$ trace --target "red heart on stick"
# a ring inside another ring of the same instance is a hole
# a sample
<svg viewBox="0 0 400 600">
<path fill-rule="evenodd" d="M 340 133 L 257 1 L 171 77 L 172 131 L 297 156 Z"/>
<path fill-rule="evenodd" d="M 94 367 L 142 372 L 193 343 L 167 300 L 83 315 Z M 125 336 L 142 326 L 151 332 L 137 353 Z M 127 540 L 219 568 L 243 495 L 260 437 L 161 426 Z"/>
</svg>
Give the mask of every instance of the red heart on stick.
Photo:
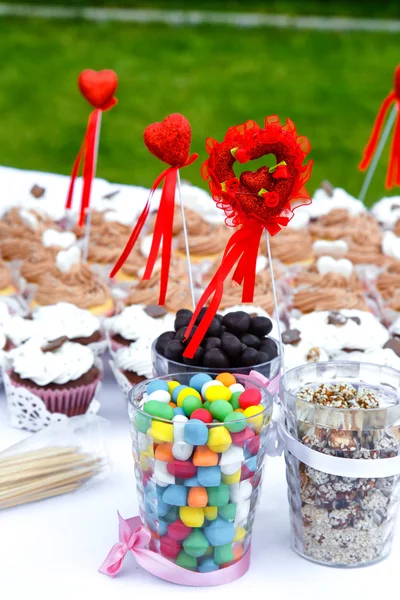
<svg viewBox="0 0 400 600">
<path fill-rule="evenodd" d="M 394 81 L 394 90 L 397 98 L 400 102 L 400 65 L 398 65 L 395 70 Z"/>
<path fill-rule="evenodd" d="M 78 79 L 78 86 L 85 99 L 96 108 L 106 108 L 112 100 L 118 84 L 118 79 L 116 73 L 111 70 L 107 70 L 97 71 L 88 69 L 81 72 Z"/>
<path fill-rule="evenodd" d="M 183 166 L 186 162 L 189 156 L 191 137 L 191 128 L 187 119 L 181 114 L 175 113 L 168 116 L 161 122 L 157 122 L 150 125 L 144 130 L 144 142 L 149 151 L 158 158 L 171 166 Z"/>
</svg>

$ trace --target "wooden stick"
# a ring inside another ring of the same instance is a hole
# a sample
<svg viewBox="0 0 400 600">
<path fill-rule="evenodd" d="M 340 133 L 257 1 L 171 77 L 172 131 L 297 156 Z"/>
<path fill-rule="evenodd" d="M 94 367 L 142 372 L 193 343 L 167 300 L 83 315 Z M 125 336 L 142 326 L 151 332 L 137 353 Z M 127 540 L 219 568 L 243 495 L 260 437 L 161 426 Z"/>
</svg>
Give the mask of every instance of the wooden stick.
<svg viewBox="0 0 400 600">
<path fill-rule="evenodd" d="M 71 469 L 64 468 L 70 466 L 67 464 L 62 464 L 62 465 L 54 463 L 55 464 L 46 464 L 46 466 L 42 468 L 39 466 L 33 466 L 33 468 L 23 469 L 17 472 L 15 470 L 5 474 L 1 472 L 0 477 L 0 489 L 5 486 L 9 487 L 11 484 L 40 477 L 47 475 L 63 472 L 67 472 Z M 70 461 L 75 469 L 76 468 L 82 466 L 89 467 L 99 463 L 100 459 L 85 459 Z"/>
<path fill-rule="evenodd" d="M 69 492 L 77 490 L 80 486 L 80 484 L 76 483 L 75 484 L 71 484 L 61 487 L 56 490 L 49 490 L 45 492 L 29 496 L 30 497 L 25 496 L 15 497 L 14 499 L 7 502 L 0 502 L 0 509 L 8 508 L 23 504 L 41 500 L 46 499 L 50 497 L 61 495 Z"/>
<path fill-rule="evenodd" d="M 20 453 L 16 455 L 12 455 L 1 458 L 0 456 L 0 469 L 9 464 L 18 464 L 26 461 L 28 457 L 30 460 L 43 460 L 51 456 L 60 456 L 64 455 L 78 452 L 78 448 L 74 447 L 56 447 L 58 446 L 46 448 Z"/>
</svg>

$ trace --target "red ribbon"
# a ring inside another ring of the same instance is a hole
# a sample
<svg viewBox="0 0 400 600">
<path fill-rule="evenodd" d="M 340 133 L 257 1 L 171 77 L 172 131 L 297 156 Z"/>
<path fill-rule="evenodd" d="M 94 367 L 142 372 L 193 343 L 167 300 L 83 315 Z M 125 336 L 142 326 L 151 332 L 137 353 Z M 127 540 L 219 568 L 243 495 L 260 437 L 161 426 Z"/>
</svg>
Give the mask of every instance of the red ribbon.
<svg viewBox="0 0 400 600">
<path fill-rule="evenodd" d="M 364 151 L 363 158 L 358 166 L 361 171 L 365 171 L 369 166 L 377 147 L 384 123 L 390 107 L 395 101 L 399 107 L 400 101 L 394 90 L 384 100 L 382 103 L 374 123 L 370 138 Z M 385 186 L 387 189 L 391 189 L 394 185 L 400 185 L 400 122 L 399 115 L 397 115 L 389 160 Z"/>
<path fill-rule="evenodd" d="M 148 280 L 151 278 L 162 242 L 161 266 L 159 304 L 161 305 L 165 304 L 167 290 L 172 248 L 172 238 L 175 198 L 176 182 L 178 169 L 188 166 L 198 158 L 198 154 L 193 154 L 183 165 L 177 166 L 172 166 L 163 171 L 156 179 L 151 189 L 147 202 L 129 239 L 122 253 L 110 274 L 110 278 L 114 277 L 123 266 L 139 237 L 150 211 L 152 198 L 156 189 L 163 182 L 161 198 L 154 228 L 152 243 L 143 278 L 143 280 Z"/>
<path fill-rule="evenodd" d="M 200 299 L 197 305 L 186 331 L 185 341 L 190 338 L 190 334 L 203 307 L 212 296 L 210 303 L 201 321 L 189 342 L 184 353 L 185 357 L 192 358 L 198 348 L 218 310 L 223 295 L 224 283 L 232 269 L 236 266 L 232 279 L 239 284 L 243 284 L 242 302 L 253 302 L 256 271 L 256 264 L 260 239 L 264 228 L 262 224 L 255 221 L 249 221 L 233 234 L 227 244 L 219 267 Z"/>
<path fill-rule="evenodd" d="M 84 225 L 86 213 L 89 207 L 92 183 L 95 174 L 97 155 L 97 141 L 99 133 L 100 119 L 101 112 L 112 108 L 117 102 L 116 98 L 115 97 L 103 107 L 94 109 L 89 116 L 87 127 L 82 144 L 74 163 L 71 175 L 66 204 L 66 209 L 70 209 L 72 205 L 73 196 L 75 184 L 82 162 L 83 164 L 83 183 L 79 219 L 78 224 L 80 228 Z"/>
</svg>

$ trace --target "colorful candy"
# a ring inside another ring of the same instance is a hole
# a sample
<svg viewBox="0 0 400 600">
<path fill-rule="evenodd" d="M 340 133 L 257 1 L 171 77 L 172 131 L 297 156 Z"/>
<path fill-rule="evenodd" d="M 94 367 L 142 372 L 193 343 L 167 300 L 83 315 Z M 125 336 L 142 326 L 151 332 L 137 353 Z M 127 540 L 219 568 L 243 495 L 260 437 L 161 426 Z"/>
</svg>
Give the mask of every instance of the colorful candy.
<svg viewBox="0 0 400 600">
<path fill-rule="evenodd" d="M 156 551 L 183 568 L 201 573 L 208 573 L 225 567 L 240 559 L 247 548 L 250 509 L 256 503 L 262 458 L 259 454 L 265 445 L 260 442 L 262 432 L 268 422 L 261 392 L 257 386 L 244 387 L 231 373 L 221 373 L 215 378 L 205 372 L 183 379 L 185 386 L 178 379 L 167 382 L 161 379 L 149 382 L 140 409 L 136 412 L 135 425 L 137 440 L 137 459 L 143 477 L 139 491 L 142 496 L 143 518 L 151 532 Z"/>
</svg>

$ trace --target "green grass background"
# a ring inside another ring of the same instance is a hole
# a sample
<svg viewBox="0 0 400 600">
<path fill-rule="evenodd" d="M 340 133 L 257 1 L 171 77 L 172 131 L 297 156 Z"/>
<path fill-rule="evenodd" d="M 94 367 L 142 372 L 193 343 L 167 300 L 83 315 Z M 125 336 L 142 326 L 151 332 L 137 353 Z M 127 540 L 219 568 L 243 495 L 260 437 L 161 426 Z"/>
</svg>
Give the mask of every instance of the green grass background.
<svg viewBox="0 0 400 600">
<path fill-rule="evenodd" d="M 68 173 L 82 138 L 89 110 L 76 87 L 77 74 L 84 68 L 111 68 L 117 71 L 120 81 L 117 107 L 104 115 L 97 175 L 116 182 L 150 185 L 162 166 L 144 147 L 142 133 L 147 124 L 161 119 L 171 112 L 182 112 L 191 121 L 193 132 L 192 150 L 199 152 L 202 160 L 206 157 L 204 146 L 206 136 L 222 139 L 228 127 L 252 118 L 261 124 L 266 115 L 276 113 L 283 119 L 289 116 L 296 123 L 299 133 L 310 138 L 315 166 L 309 188 L 312 192 L 324 177 L 357 195 L 364 176 L 356 169 L 380 103 L 391 87 L 394 68 L 399 60 L 399 34 L 344 33 L 266 29 L 243 30 L 226 27 L 171 28 L 160 25 L 138 26 L 133 24 L 9 19 L 0 19 L 0 48 L 3 59 L 0 71 L 0 163 L 23 168 Z M 369 197 L 370 202 L 382 197 L 387 151 L 376 173 Z M 206 187 L 199 176 L 200 161 L 182 172 L 183 177 Z"/>
</svg>

